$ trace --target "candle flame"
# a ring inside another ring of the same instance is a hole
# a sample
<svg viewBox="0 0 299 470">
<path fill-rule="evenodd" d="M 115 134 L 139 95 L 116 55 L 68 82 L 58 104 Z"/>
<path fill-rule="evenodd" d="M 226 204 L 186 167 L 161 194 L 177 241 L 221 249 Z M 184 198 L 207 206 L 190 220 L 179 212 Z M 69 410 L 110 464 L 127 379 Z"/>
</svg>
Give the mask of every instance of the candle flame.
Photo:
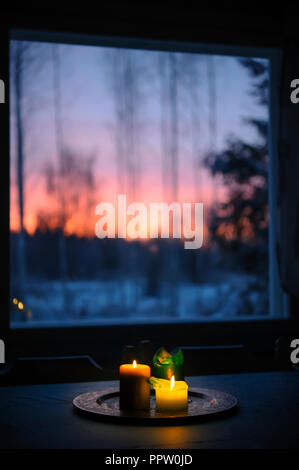
<svg viewBox="0 0 299 470">
<path fill-rule="evenodd" d="M 174 387 L 175 383 L 175 379 L 174 374 L 171 378 L 170 383 L 170 389 L 172 390 Z"/>
<path fill-rule="evenodd" d="M 133 368 L 136 368 L 137 364 L 135 359 L 133 362 Z"/>
</svg>

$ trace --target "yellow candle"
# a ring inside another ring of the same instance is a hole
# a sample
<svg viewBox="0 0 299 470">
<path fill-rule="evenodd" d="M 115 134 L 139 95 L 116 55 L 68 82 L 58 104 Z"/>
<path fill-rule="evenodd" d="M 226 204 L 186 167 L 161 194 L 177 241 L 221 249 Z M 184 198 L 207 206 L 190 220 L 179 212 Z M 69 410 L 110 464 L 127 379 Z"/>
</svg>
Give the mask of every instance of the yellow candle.
<svg viewBox="0 0 299 470">
<path fill-rule="evenodd" d="M 149 409 L 150 405 L 150 386 L 146 379 L 150 377 L 151 371 L 149 365 L 137 364 L 135 360 L 132 364 L 122 364 L 120 367 L 120 409 Z"/>
<path fill-rule="evenodd" d="M 159 382 L 163 385 L 155 389 L 156 397 L 156 407 L 157 411 L 163 411 L 171 412 L 182 411 L 187 410 L 188 406 L 188 386 L 186 382 L 182 381 L 176 381 L 173 375 L 170 381 L 165 380 Z"/>
</svg>

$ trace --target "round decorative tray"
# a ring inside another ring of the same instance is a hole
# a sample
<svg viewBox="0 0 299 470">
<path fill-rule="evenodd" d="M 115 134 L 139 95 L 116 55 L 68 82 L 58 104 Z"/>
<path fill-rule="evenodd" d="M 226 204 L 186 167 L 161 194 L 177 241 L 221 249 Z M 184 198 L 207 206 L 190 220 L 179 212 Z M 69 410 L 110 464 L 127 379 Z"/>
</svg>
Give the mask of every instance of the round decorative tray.
<svg viewBox="0 0 299 470">
<path fill-rule="evenodd" d="M 190 388 L 188 392 L 188 410 L 181 412 L 157 412 L 155 408 L 155 398 L 153 389 L 151 392 L 151 402 L 149 410 L 124 410 L 119 408 L 119 388 L 109 388 L 97 391 L 89 392 L 79 395 L 73 400 L 73 404 L 76 410 L 95 418 L 117 421 L 121 423 L 147 424 L 154 425 L 158 424 L 163 425 L 175 424 L 175 425 L 216 416 L 222 416 L 234 409 L 238 404 L 237 398 L 230 394 L 221 391 L 199 388 Z"/>
</svg>

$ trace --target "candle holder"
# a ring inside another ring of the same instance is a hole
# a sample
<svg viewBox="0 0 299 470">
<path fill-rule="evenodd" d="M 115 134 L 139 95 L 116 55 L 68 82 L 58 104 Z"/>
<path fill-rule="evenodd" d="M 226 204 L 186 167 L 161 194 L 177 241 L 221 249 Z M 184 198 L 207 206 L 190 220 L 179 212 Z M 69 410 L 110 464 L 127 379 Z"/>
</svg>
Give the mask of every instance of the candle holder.
<svg viewBox="0 0 299 470">
<path fill-rule="evenodd" d="M 184 373 L 183 369 L 184 361 L 184 356 L 182 350 L 178 350 L 177 354 L 170 354 L 164 347 L 160 347 L 153 357 L 153 368 L 152 375 L 158 378 L 170 380 L 173 375 L 177 381 L 184 380 Z"/>
<path fill-rule="evenodd" d="M 188 391 L 188 408 L 183 411 L 166 411 L 162 412 L 157 410 L 154 390 L 151 390 L 150 397 L 150 408 L 147 410 L 125 410 L 120 408 L 119 403 L 120 392 L 118 387 L 113 387 L 85 393 L 78 396 L 73 400 L 74 409 L 88 417 L 95 418 L 106 421 L 116 422 L 120 424 L 153 425 L 177 425 L 200 421 L 204 421 L 210 418 L 229 416 L 237 407 L 238 403 L 237 398 L 230 394 L 220 391 L 201 388 L 190 388 Z"/>
<path fill-rule="evenodd" d="M 211 416 L 228 414 L 239 405 L 237 398 L 230 394 L 221 391 L 198 388 L 189 388 L 187 383 L 183 381 L 183 366 L 184 358 L 181 349 L 174 355 L 167 352 L 164 348 L 159 348 L 153 359 L 153 376 L 150 375 L 151 369 L 148 364 L 137 364 L 136 360 L 130 363 L 120 365 L 120 376 L 119 387 L 106 388 L 81 394 L 72 401 L 75 410 L 88 416 L 121 423 L 126 423 L 158 425 L 176 425 L 206 419 Z M 154 390 L 149 389 L 151 384 Z"/>
</svg>

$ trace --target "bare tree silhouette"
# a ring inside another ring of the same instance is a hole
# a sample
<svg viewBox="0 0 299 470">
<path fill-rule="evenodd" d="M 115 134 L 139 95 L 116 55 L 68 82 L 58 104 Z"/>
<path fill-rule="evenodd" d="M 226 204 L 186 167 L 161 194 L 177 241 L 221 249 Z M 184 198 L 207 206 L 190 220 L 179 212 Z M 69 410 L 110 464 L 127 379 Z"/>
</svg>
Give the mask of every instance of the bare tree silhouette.
<svg viewBox="0 0 299 470">
<path fill-rule="evenodd" d="M 26 232 L 24 223 L 25 201 L 25 188 L 24 179 L 26 155 L 25 145 L 29 127 L 30 116 L 37 108 L 32 92 L 34 85 L 34 77 L 37 77 L 37 72 L 40 71 L 46 60 L 40 53 L 40 49 L 37 44 L 18 40 L 12 40 L 10 46 L 11 50 L 10 59 L 10 64 L 12 80 L 12 90 L 13 96 L 16 139 L 16 175 L 18 199 L 19 227 L 17 250 L 18 278 L 17 294 L 24 302 L 26 295 L 26 281 L 27 277 L 26 254 Z"/>
<path fill-rule="evenodd" d="M 18 259 L 19 281 L 19 296 L 24 300 L 25 291 L 26 266 L 25 253 L 25 240 L 24 217 L 24 138 L 23 115 L 23 85 L 24 63 L 24 59 L 26 48 L 22 42 L 17 41 L 15 44 L 14 67 L 15 107 L 16 124 L 17 144 L 17 180 L 19 204 L 20 230 L 18 240 Z"/>
<path fill-rule="evenodd" d="M 139 117 L 141 101 L 140 98 L 140 70 L 138 61 L 131 50 L 116 50 L 107 56 L 110 63 L 109 74 L 109 78 L 112 74 L 111 88 L 115 109 L 115 138 L 118 193 L 126 193 L 128 203 L 133 202 L 140 190 L 141 186 L 141 173 L 140 169 L 141 163 L 140 159 L 138 131 L 139 131 Z M 140 264 L 139 247 L 137 242 L 131 251 L 131 256 L 130 265 L 135 284 L 135 308 L 139 300 L 140 282 Z M 121 260 L 123 257 L 122 248 L 119 246 L 120 251 L 119 255 Z M 124 297 L 120 295 L 120 300 Z"/>
<path fill-rule="evenodd" d="M 66 243 L 64 234 L 66 214 L 65 213 L 65 189 L 64 185 L 65 167 L 63 147 L 63 128 L 61 94 L 60 63 L 59 45 L 52 45 L 53 75 L 54 108 L 55 130 L 55 140 L 57 156 L 58 160 L 59 176 L 57 188 L 57 192 L 60 206 L 59 213 L 60 224 L 59 225 L 59 256 L 60 278 L 62 290 L 63 310 L 68 313 L 69 307 L 67 288 L 67 262 Z"/>
</svg>

